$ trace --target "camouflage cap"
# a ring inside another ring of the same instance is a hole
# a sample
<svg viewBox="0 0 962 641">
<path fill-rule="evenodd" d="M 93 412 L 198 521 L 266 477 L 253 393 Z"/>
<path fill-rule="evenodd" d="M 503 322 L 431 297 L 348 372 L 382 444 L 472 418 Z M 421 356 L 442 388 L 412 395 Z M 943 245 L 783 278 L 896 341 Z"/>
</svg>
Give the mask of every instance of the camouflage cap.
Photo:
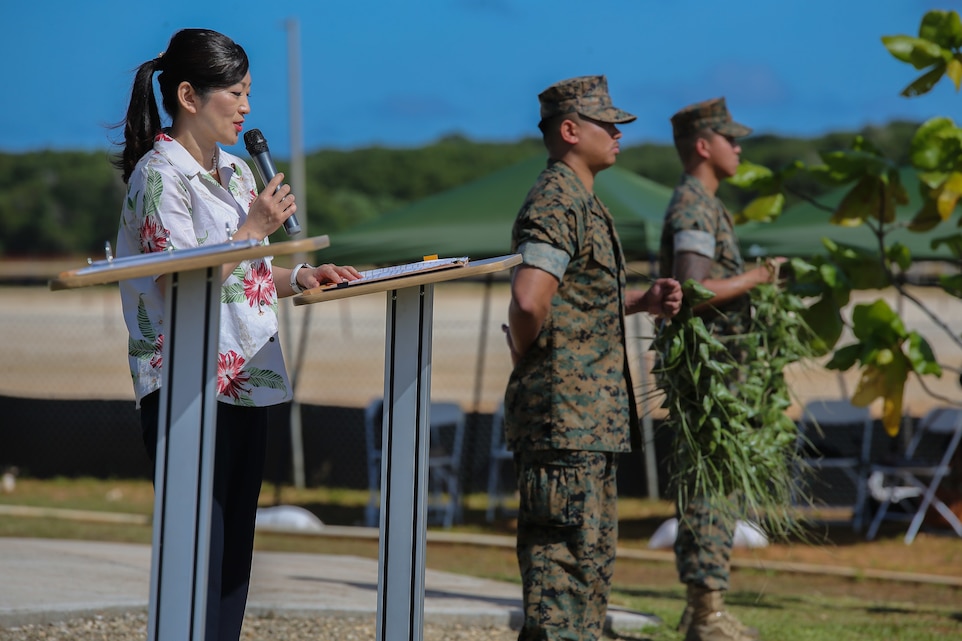
<svg viewBox="0 0 962 641">
<path fill-rule="evenodd" d="M 671 119 L 673 130 L 673 135 L 676 140 L 696 133 L 704 129 L 710 129 L 720 134 L 735 137 L 742 137 L 751 134 L 752 130 L 748 127 L 733 121 L 726 105 L 725 98 L 721 97 L 690 105 L 682 109 L 673 115 Z"/>
<path fill-rule="evenodd" d="M 602 75 L 577 77 L 563 80 L 550 86 L 539 95 L 541 120 L 558 115 L 577 113 L 591 119 L 609 123 L 627 123 L 635 120 L 636 116 L 614 107 L 609 95 L 606 77 Z"/>
</svg>

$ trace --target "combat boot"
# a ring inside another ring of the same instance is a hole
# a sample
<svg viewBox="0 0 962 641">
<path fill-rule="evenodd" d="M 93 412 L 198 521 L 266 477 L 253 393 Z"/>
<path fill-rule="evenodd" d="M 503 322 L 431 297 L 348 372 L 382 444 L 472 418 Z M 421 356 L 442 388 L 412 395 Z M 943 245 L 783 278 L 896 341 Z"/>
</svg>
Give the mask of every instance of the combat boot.
<svg viewBox="0 0 962 641">
<path fill-rule="evenodd" d="M 688 602 L 678 627 L 679 632 L 684 635 L 685 641 L 757 641 L 759 637 L 758 630 L 744 625 L 724 608 L 723 592 L 692 585 L 687 585 Z"/>
</svg>

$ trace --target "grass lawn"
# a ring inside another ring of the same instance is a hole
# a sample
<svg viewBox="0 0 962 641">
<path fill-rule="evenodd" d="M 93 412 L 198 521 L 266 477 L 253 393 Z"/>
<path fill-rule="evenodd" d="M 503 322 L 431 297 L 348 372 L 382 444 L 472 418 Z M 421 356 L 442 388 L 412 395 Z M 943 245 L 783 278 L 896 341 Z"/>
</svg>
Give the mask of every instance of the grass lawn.
<svg viewBox="0 0 962 641">
<path fill-rule="evenodd" d="M 845 525 L 812 526 L 807 542 L 789 541 L 754 550 L 736 549 L 732 585 L 727 601 L 738 617 L 758 628 L 766 641 L 853 641 L 962 639 L 962 538 L 924 531 L 910 547 L 903 544 L 899 525 L 883 530 L 877 540 L 869 543 Z M 150 543 L 153 494 L 149 481 L 68 479 L 43 480 L 19 479 L 14 492 L 0 495 L 0 536 L 69 538 Z M 652 641 L 680 641 L 674 628 L 684 604 L 684 592 L 676 577 L 671 552 L 647 550 L 648 540 L 659 524 L 673 513 L 671 504 L 623 497 L 620 504 L 620 549 L 611 604 L 656 615 L 667 623 L 642 635 Z M 454 533 L 487 535 L 488 544 L 464 543 L 465 537 L 446 537 L 446 531 L 430 529 L 426 562 L 430 568 L 518 583 L 513 546 L 513 521 L 503 518 L 492 524 L 485 523 L 486 496 L 466 497 L 465 523 L 454 528 Z M 281 503 L 305 507 L 329 525 L 354 525 L 362 521 L 367 492 L 317 488 L 303 490 L 265 486 L 261 502 L 266 506 Z M 335 536 L 297 535 L 259 532 L 255 545 L 262 550 L 354 555 L 377 559 L 377 541 L 373 537 L 345 534 Z"/>
</svg>

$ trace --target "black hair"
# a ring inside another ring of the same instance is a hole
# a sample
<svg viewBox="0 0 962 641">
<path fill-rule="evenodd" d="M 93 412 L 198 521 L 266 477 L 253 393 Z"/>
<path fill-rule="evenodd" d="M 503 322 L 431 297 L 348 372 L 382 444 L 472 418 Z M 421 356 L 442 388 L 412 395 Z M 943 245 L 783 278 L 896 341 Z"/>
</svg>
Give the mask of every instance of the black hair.
<svg viewBox="0 0 962 641">
<path fill-rule="evenodd" d="M 711 128 L 702 128 L 698 130 L 679 137 L 674 138 L 674 144 L 680 160 L 686 169 L 689 165 L 694 157 L 696 147 L 699 140 L 710 140 L 714 132 Z"/>
<path fill-rule="evenodd" d="M 113 161 L 115 166 L 122 171 L 125 184 L 140 158 L 152 148 L 154 139 L 162 129 L 153 83 L 153 73 L 159 72 L 158 81 L 164 110 L 172 120 L 177 117 L 178 103 L 177 89 L 182 82 L 188 82 L 202 99 L 212 91 L 233 85 L 243 79 L 249 68 L 249 60 L 243 48 L 225 35 L 208 29 L 183 29 L 172 35 L 166 50 L 155 58 L 140 65 L 136 72 L 125 120 L 116 126 L 124 130 L 123 151 Z"/>
<path fill-rule="evenodd" d="M 542 140 L 551 158 L 559 157 L 568 146 L 561 137 L 560 130 L 561 125 L 566 119 L 578 123 L 580 122 L 579 115 L 575 111 L 570 113 L 556 114 L 543 119 L 539 122 L 538 126 L 542 134 Z"/>
</svg>

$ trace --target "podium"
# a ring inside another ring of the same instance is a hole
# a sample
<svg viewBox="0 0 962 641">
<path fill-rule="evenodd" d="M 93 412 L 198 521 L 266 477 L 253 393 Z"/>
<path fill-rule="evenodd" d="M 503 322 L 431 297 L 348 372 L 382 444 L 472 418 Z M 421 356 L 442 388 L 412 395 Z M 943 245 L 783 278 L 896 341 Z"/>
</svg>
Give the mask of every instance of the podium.
<svg viewBox="0 0 962 641">
<path fill-rule="evenodd" d="M 167 275 L 165 298 L 165 337 L 154 487 L 155 491 L 148 630 L 149 641 L 203 641 L 205 633 L 216 413 L 217 371 L 221 294 L 221 265 L 237 261 L 312 251 L 330 246 L 327 235 L 264 245 L 248 240 L 92 262 L 88 267 L 63 273 L 49 283 L 53 291 L 119 282 L 131 278 Z"/>
<path fill-rule="evenodd" d="M 430 427 L 430 400 L 434 284 L 504 270 L 521 263 L 521 255 L 514 254 L 477 261 L 443 270 L 415 273 L 387 280 L 354 283 L 345 287 L 309 290 L 294 297 L 294 306 L 303 305 L 356 296 L 386 292 L 385 360 L 381 474 L 381 496 L 376 637 L 378 641 L 423 641 L 424 586 L 427 521 L 427 486 Z"/>
</svg>

